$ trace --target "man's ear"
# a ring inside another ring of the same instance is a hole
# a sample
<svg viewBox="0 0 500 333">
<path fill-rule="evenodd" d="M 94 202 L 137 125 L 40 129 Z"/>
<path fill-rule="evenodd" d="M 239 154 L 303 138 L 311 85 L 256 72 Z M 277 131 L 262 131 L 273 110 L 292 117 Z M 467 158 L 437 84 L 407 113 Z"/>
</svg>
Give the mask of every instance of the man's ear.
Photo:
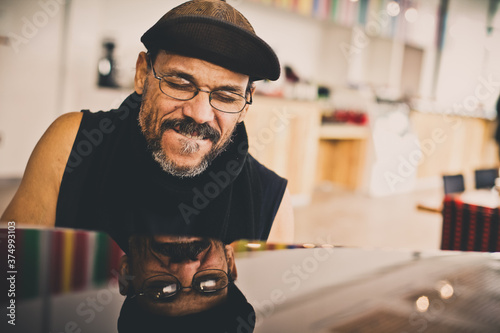
<svg viewBox="0 0 500 333">
<path fill-rule="evenodd" d="M 243 111 L 240 112 L 239 117 L 237 122 L 239 123 L 243 121 L 250 106 L 248 103 L 243 110 Z M 252 99 L 253 101 L 253 96 L 256 88 L 255 83 L 252 83 L 251 86 L 249 96 L 251 101 Z"/>
<path fill-rule="evenodd" d="M 226 253 L 226 258 L 230 275 L 232 279 L 232 280 L 236 280 L 237 276 L 237 272 L 234 255 L 234 250 L 232 246 L 230 245 L 225 245 Z"/>
<path fill-rule="evenodd" d="M 134 81 L 134 88 L 136 93 L 142 95 L 144 88 L 145 81 L 148 74 L 148 57 L 146 53 L 144 52 L 140 52 L 138 56 L 138 58 L 136 62 L 136 71 Z"/>
<path fill-rule="evenodd" d="M 119 273 L 121 277 L 119 280 L 119 290 L 121 295 L 125 296 L 127 295 L 129 290 L 129 286 L 132 281 L 126 278 L 129 276 L 129 260 L 127 255 L 123 255 L 120 259 L 119 266 L 120 264 Z"/>
</svg>

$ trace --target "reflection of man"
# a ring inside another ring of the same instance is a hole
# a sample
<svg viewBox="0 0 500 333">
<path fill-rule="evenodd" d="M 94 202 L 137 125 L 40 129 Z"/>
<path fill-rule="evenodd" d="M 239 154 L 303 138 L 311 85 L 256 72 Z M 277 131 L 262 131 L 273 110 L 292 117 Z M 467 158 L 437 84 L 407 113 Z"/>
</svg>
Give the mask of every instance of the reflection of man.
<svg viewBox="0 0 500 333">
<path fill-rule="evenodd" d="M 176 327 L 183 332 L 222 332 L 226 331 L 235 332 L 237 327 L 241 327 L 240 332 L 248 332 L 255 322 L 255 314 L 251 305 L 247 303 L 245 298 L 233 284 L 236 274 L 233 249 L 228 245 L 224 246 L 220 241 L 204 238 L 161 236 L 148 237 L 144 236 L 134 236 L 130 239 L 128 256 L 122 257 L 121 274 L 129 284 L 121 286 L 121 293 L 127 297 L 121 311 L 118 327 L 120 332 L 147 331 L 154 328 L 167 327 L 174 332 Z"/>
<path fill-rule="evenodd" d="M 272 49 L 256 35 L 246 18 L 225 2 L 213 0 L 193 0 L 176 7 L 159 20 L 141 39 L 149 53 L 140 52 L 137 62 L 135 80 L 135 93 L 128 97 L 119 109 L 93 114 L 88 111 L 64 114 L 52 124 L 33 151 L 19 190 L 1 219 L 38 224 L 104 230 L 109 232 L 142 230 L 197 234 L 219 237 L 229 242 L 238 238 L 268 239 L 274 241 L 293 241 L 293 215 L 284 180 L 260 164 L 248 154 L 248 145 L 243 120 L 252 101 L 255 80 L 279 78 L 279 63 Z"/>
</svg>

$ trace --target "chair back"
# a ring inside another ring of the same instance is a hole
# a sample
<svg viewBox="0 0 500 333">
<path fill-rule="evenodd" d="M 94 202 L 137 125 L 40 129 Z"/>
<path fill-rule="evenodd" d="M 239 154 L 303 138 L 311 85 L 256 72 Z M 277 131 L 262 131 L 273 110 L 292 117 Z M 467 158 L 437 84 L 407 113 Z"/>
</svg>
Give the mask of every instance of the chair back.
<svg viewBox="0 0 500 333">
<path fill-rule="evenodd" d="M 459 175 L 444 175 L 443 177 L 444 189 L 445 194 L 454 193 L 459 193 L 465 191 L 464 178 L 462 174 L 457 174 Z"/>
<path fill-rule="evenodd" d="M 494 168 L 496 169 L 483 169 L 475 170 L 475 189 L 492 188 L 495 184 L 495 179 L 498 178 L 499 174 L 498 169 Z"/>
</svg>

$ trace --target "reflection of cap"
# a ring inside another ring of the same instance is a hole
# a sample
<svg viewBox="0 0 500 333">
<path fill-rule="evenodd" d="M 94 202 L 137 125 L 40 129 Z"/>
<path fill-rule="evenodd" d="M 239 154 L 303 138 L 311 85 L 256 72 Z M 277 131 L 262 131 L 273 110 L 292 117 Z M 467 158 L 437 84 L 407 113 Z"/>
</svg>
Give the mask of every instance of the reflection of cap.
<svg viewBox="0 0 500 333">
<path fill-rule="evenodd" d="M 242 14 L 224 1 L 216 0 L 192 0 L 184 3 L 169 11 L 152 27 L 140 39 L 149 51 L 161 49 L 181 55 L 202 59 L 233 71 L 248 75 L 254 80 L 264 79 L 277 80 L 280 75 L 280 65 L 276 55 L 269 45 L 256 35 L 252 26 Z"/>
<path fill-rule="evenodd" d="M 238 288 L 233 284 L 228 285 L 228 292 L 227 301 L 208 310 L 197 313 L 184 316 L 174 317 L 161 316 L 150 313 L 137 304 L 137 298 L 133 298 L 127 297 L 122 307 L 118 321 L 118 333 L 125 333 L 152 332 L 240 332 L 252 333 L 255 325 L 255 311 Z"/>
</svg>

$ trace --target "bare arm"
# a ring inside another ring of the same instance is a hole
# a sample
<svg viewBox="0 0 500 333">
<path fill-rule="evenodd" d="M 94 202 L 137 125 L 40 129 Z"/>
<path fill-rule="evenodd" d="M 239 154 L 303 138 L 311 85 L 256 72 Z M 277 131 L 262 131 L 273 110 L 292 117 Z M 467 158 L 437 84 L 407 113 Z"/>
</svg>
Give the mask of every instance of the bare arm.
<svg viewBox="0 0 500 333">
<path fill-rule="evenodd" d="M 41 138 L 35 147 L 30 157 L 20 186 L 15 195 L 0 219 L 0 221 L 15 221 L 21 224 L 26 224 L 46 226 L 54 226 L 59 189 L 66 164 L 81 121 L 82 115 L 79 111 L 62 115 L 54 121 Z"/>
<path fill-rule="evenodd" d="M 281 203 L 275 218 L 268 238 L 268 242 L 273 243 L 286 243 L 291 244 L 294 240 L 294 218 L 293 211 L 290 194 L 287 188 L 282 199 Z"/>
</svg>

